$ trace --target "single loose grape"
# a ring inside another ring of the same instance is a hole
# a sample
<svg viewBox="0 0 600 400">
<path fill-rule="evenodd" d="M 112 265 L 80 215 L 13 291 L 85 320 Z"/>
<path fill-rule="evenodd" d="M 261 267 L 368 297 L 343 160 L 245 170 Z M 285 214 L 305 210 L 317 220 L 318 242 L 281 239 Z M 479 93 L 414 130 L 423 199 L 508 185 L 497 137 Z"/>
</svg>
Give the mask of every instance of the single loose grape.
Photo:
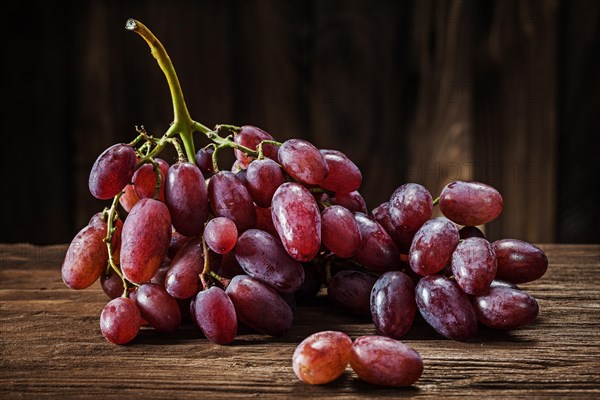
<svg viewBox="0 0 600 400">
<path fill-rule="evenodd" d="M 352 346 L 350 362 L 352 368 L 362 380 L 372 384 L 388 386 L 409 386 L 419 379 L 423 371 L 423 363 L 419 353 L 407 345 L 399 341 L 387 337 L 377 336 L 363 336 L 356 339 Z"/>
<path fill-rule="evenodd" d="M 338 378 L 345 370 L 350 360 L 350 354 L 352 346 L 352 340 L 344 333 L 336 331 L 323 331 L 311 335 L 302 341 L 297 347 L 292 358 L 292 364 L 294 372 L 299 379 L 308 384 L 323 384 L 328 383 Z"/>
</svg>

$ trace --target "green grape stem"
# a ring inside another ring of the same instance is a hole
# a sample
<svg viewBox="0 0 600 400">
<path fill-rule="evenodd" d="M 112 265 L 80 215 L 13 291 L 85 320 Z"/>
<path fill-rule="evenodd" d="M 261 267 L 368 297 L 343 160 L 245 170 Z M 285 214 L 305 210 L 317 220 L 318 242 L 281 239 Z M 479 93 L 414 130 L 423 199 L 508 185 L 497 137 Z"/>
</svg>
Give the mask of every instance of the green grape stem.
<svg viewBox="0 0 600 400">
<path fill-rule="evenodd" d="M 439 204 L 440 198 L 441 197 L 437 197 L 437 198 L 433 200 L 433 206 L 435 206 Z"/>
<path fill-rule="evenodd" d="M 113 257 L 112 240 L 116 227 L 114 224 L 118 218 L 117 206 L 118 206 L 120 197 L 125 193 L 122 191 L 113 198 L 113 201 L 106 217 L 107 229 L 107 235 L 104 240 L 107 246 L 108 255 L 108 259 L 109 265 L 113 270 L 121 279 L 123 283 L 124 291 L 122 296 L 127 298 L 129 286 L 127 279 L 123 275 L 119 268 L 116 264 Z"/>
<path fill-rule="evenodd" d="M 244 146 L 238 144 L 229 137 L 222 137 L 217 133 L 224 128 L 235 133 L 240 131 L 240 127 L 228 124 L 217 125 L 215 131 L 192 119 L 186 105 L 181 86 L 171 59 L 160 41 L 144 24 L 134 19 L 128 19 L 125 28 L 138 34 L 144 39 L 151 49 L 151 53 L 166 77 L 172 98 L 174 118 L 173 123 L 161 139 L 156 142 L 156 146 L 144 156 L 140 162 L 142 163 L 160 153 L 168 142 L 175 144 L 169 140 L 178 134 L 181 139 L 188 161 L 193 163 L 195 159 L 195 148 L 192 134 L 196 131 L 204 133 L 210 140 L 216 144 L 215 153 L 218 149 L 227 147 L 237 149 L 252 157 L 259 157 L 261 151 L 254 151 Z M 144 137 L 145 131 L 132 141 L 132 146 Z"/>
</svg>

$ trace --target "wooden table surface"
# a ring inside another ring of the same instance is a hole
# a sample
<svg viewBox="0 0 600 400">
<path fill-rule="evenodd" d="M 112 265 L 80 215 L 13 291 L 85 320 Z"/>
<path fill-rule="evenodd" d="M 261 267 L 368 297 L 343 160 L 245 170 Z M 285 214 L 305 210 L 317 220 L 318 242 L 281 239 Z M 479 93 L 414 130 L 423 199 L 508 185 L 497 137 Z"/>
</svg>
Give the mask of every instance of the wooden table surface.
<svg viewBox="0 0 600 400">
<path fill-rule="evenodd" d="M 562 398 L 568 396 L 600 398 L 600 245 L 541 245 L 550 260 L 548 272 L 538 281 L 522 286 L 538 299 L 541 309 L 539 318 L 530 326 L 511 332 L 500 332 L 482 328 L 476 340 L 466 343 L 444 340 L 420 319 L 403 340 L 421 353 L 425 367 L 423 375 L 413 387 L 400 389 L 373 386 L 360 381 L 350 369 L 337 381 L 323 386 L 308 386 L 296 379 L 291 367 L 291 356 L 297 344 L 310 333 L 331 329 L 344 331 L 352 337 L 373 333 L 372 323 L 342 314 L 329 306 L 325 297 L 319 298 L 315 305 L 297 308 L 292 329 L 282 339 L 242 332 L 231 346 L 219 346 L 208 342 L 192 324 L 186 324 L 172 337 L 160 336 L 151 329 L 143 329 L 135 340 L 127 346 L 116 346 L 105 341 L 99 330 L 99 315 L 107 300 L 98 283 L 83 291 L 70 290 L 61 282 L 60 267 L 66 246 L 0 245 L 0 398 L 187 398 L 278 398 L 295 397 L 318 398 L 435 397 L 493 397 L 516 398 L 525 397 Z"/>
</svg>

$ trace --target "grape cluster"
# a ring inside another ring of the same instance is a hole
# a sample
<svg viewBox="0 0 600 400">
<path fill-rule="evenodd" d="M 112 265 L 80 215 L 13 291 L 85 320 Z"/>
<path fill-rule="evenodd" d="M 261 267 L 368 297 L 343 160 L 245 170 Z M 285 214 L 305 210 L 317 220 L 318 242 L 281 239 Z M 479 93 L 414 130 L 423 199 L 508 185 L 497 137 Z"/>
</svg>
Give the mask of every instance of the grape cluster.
<svg viewBox="0 0 600 400">
<path fill-rule="evenodd" d="M 359 191 L 363 178 L 359 169 L 343 152 L 317 148 L 306 140 L 291 139 L 279 144 L 270 134 L 254 126 L 218 125 L 212 130 L 190 118 L 172 63 L 158 39 L 140 21 L 128 20 L 126 28 L 143 36 L 168 79 L 174 106 L 174 121 L 159 139 L 140 128 L 133 142 L 113 145 L 104 151 L 93 165 L 89 179 L 89 190 L 95 198 L 112 201 L 111 205 L 93 217 L 71 242 L 62 266 L 62 280 L 72 289 L 86 289 L 98 279 L 110 300 L 100 315 L 100 328 L 106 340 L 121 345 L 134 339 L 144 324 L 171 335 L 188 316 L 211 342 L 228 345 L 236 338 L 239 322 L 264 335 L 281 336 L 291 327 L 296 302 L 312 298 L 325 286 L 332 304 L 371 318 L 380 336 L 352 340 L 334 334 L 337 348 L 345 345 L 348 351 L 331 363 L 345 367 L 348 361 L 360 377 L 369 382 L 393 385 L 409 385 L 421 375 L 422 363 L 416 352 L 397 341 L 411 328 L 417 308 L 425 320 L 443 336 L 456 340 L 470 340 L 476 335 L 478 323 L 497 329 L 514 329 L 532 322 L 539 312 L 536 300 L 515 285 L 542 277 L 549 261 L 538 247 L 512 238 L 489 243 L 477 226 L 491 222 L 503 211 L 503 199 L 496 189 L 479 182 L 450 182 L 435 201 L 424 187 L 413 182 L 397 187 L 388 201 L 369 211 Z M 219 168 L 219 153 L 224 149 L 234 149 L 235 161 L 229 170 Z M 179 157 L 172 165 L 158 157 L 168 144 L 174 147 Z M 199 132 L 211 142 L 196 153 L 192 133 Z M 433 218 L 433 208 L 438 205 L 445 218 Z M 392 375 L 394 369 L 407 374 Z"/>
<path fill-rule="evenodd" d="M 539 278 L 547 269 L 547 257 L 533 245 L 510 239 L 489 243 L 474 225 L 486 224 L 502 213 L 503 199 L 495 189 L 478 182 L 454 182 L 446 186 L 438 199 L 441 212 L 448 218 L 432 218 L 434 202 L 428 190 L 414 182 L 400 186 L 388 201 L 367 214 L 365 203 L 358 190 L 363 179 L 357 166 L 340 151 L 320 150 L 307 141 L 293 138 L 279 145 L 271 135 L 251 125 L 233 129 L 233 143 L 238 144 L 233 171 L 217 169 L 215 146 L 210 145 L 196 153 L 196 164 L 183 159 L 171 165 L 158 158 L 144 158 L 144 151 L 127 144 L 115 144 L 100 155 L 92 168 L 89 183 L 91 194 L 100 199 L 114 198 L 113 207 L 96 215 L 71 243 L 61 272 L 66 285 L 77 290 L 90 286 L 98 277 L 111 300 L 101 315 L 102 332 L 110 342 L 125 343 L 133 339 L 142 324 L 147 323 L 160 332 L 174 332 L 188 312 L 207 338 L 222 345 L 235 339 L 238 321 L 262 333 L 275 336 L 284 334 L 291 326 L 295 301 L 315 295 L 324 283 L 333 303 L 361 315 L 370 315 L 379 334 L 399 339 L 411 328 L 417 309 L 433 328 L 450 339 L 467 340 L 476 336 L 478 321 L 493 328 L 510 329 L 530 323 L 538 314 L 537 301 L 514 285 Z M 256 157 L 238 149 L 260 150 Z M 470 224 L 459 230 L 456 224 Z"/>
</svg>

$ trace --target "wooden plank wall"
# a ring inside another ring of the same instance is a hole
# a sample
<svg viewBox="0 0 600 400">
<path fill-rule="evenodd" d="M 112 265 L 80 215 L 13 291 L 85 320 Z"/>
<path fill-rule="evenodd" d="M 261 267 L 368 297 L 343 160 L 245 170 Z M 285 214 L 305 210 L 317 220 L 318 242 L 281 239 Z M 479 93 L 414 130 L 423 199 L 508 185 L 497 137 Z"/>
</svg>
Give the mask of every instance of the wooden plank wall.
<svg viewBox="0 0 600 400">
<path fill-rule="evenodd" d="M 154 134 L 165 130 L 172 118 L 168 89 L 144 42 L 122 28 L 128 16 L 145 22 L 163 41 L 176 65 L 193 117 L 209 125 L 221 122 L 258 124 L 282 140 L 293 137 L 307 138 L 320 147 L 341 149 L 357 162 L 365 175 L 362 190 L 370 209 L 387 200 L 394 189 L 408 180 L 425 184 L 435 197 L 446 183 L 457 178 L 483 180 L 499 188 L 505 197 L 505 215 L 485 228 L 492 239 L 510 236 L 537 242 L 600 242 L 598 209 L 591 200 L 598 195 L 598 125 L 594 118 L 599 108 L 598 89 L 600 64 L 592 55 L 598 52 L 600 3 L 593 0 L 534 0 L 288 1 L 281 0 L 179 1 L 142 0 L 133 2 L 103 1 L 65 2 L 61 4 L 32 1 L 16 6 L 23 9 L 1 14 L 9 35 L 5 35 L 4 87 L 10 104 L 4 119 L 5 144 L 2 165 L 7 193 L 2 198 L 2 242 L 54 243 L 68 241 L 104 203 L 93 199 L 87 190 L 87 173 L 97 155 L 112 143 L 131 140 L 134 125 L 144 124 Z"/>
</svg>

